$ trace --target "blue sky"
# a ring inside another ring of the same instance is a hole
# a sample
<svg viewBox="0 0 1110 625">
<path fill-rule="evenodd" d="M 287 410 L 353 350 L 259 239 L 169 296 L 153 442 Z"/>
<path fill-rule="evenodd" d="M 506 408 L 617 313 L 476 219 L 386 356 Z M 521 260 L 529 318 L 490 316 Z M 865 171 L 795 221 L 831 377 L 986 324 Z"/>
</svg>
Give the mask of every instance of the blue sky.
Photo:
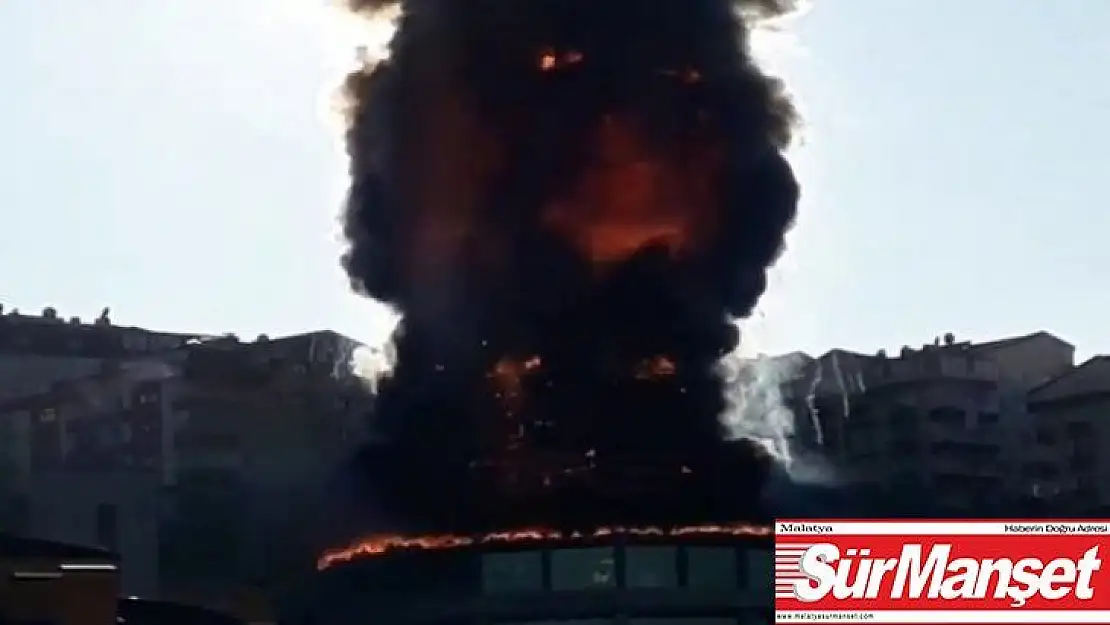
<svg viewBox="0 0 1110 625">
<path fill-rule="evenodd" d="M 334 49 L 306 0 L 6 0 L 0 11 L 0 302 L 32 312 L 51 304 L 63 314 L 91 317 L 110 304 L 116 322 L 164 329 L 275 334 L 328 327 L 368 341 L 380 336 L 389 321 L 375 306 L 350 294 L 337 264 L 336 220 L 344 165 L 321 113 L 334 68 Z M 1103 277 L 1110 264 L 1110 231 L 1103 180 L 1110 180 L 1110 85 L 1099 66 L 1110 56 L 1110 2 L 1091 0 L 1030 0 L 819 0 L 794 29 L 800 48 L 780 58 L 802 98 L 808 123 L 806 146 L 796 156 L 806 190 L 801 216 L 760 316 L 749 329 L 753 349 L 822 351 L 836 345 L 866 351 L 923 343 L 948 330 L 975 341 L 1046 328 L 1077 344 L 1082 355 L 1110 351 L 1110 292 Z"/>
</svg>

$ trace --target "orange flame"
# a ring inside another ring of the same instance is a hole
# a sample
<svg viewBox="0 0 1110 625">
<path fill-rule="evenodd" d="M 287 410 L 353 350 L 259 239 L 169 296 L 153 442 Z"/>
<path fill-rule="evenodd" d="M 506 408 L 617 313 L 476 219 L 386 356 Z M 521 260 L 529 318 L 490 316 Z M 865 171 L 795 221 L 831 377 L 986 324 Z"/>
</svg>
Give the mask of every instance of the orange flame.
<svg viewBox="0 0 1110 625">
<path fill-rule="evenodd" d="M 497 388 L 497 395 L 511 411 L 517 409 L 522 395 L 522 378 L 527 374 L 536 370 L 543 364 L 540 356 L 534 356 L 525 360 L 517 360 L 506 358 L 499 360 L 495 365 L 489 376 L 494 382 Z"/>
<path fill-rule="evenodd" d="M 378 535 L 366 537 L 344 548 L 328 551 L 318 559 L 317 569 L 321 571 L 336 565 L 367 557 L 371 557 L 397 551 L 414 550 L 443 550 L 469 546 L 558 541 L 578 541 L 616 536 L 657 537 L 708 536 L 769 536 L 774 532 L 770 526 L 736 523 L 721 525 L 700 525 L 671 528 L 649 527 L 607 527 L 588 532 L 565 532 L 540 528 L 488 533 L 474 536 L 456 535 L 428 535 L 424 536 Z"/>
<path fill-rule="evenodd" d="M 630 120 L 610 117 L 600 126 L 598 139 L 598 161 L 589 168 L 567 197 L 548 206 L 544 216 L 546 225 L 574 246 L 586 258 L 601 267 L 623 261 L 648 245 L 659 245 L 676 256 L 697 246 L 712 229 L 713 221 L 711 194 L 716 155 L 707 150 L 678 162 L 648 146 Z"/>
<path fill-rule="evenodd" d="M 548 72 L 564 68 L 569 66 L 578 64 L 584 59 L 584 55 L 580 51 L 572 50 L 560 53 L 550 48 L 546 48 L 540 52 L 537 64 L 540 70 L 544 72 Z"/>
<path fill-rule="evenodd" d="M 635 371 L 635 377 L 642 380 L 659 378 L 674 375 L 677 370 L 676 363 L 671 359 L 665 356 L 660 355 L 644 361 L 638 364 Z"/>
</svg>

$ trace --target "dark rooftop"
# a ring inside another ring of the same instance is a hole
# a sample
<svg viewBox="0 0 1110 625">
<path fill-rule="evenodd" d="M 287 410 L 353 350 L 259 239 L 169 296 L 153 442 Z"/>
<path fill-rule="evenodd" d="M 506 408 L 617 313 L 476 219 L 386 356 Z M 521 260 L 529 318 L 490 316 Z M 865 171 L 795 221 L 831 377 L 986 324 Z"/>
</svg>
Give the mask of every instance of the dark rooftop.
<svg viewBox="0 0 1110 625">
<path fill-rule="evenodd" d="M 120 558 L 117 554 L 109 550 L 93 547 L 75 545 L 42 539 L 23 537 L 5 533 L 0 533 L 0 557 L 13 558 L 49 558 L 83 560 L 108 560 L 112 562 L 118 562 Z"/>
</svg>

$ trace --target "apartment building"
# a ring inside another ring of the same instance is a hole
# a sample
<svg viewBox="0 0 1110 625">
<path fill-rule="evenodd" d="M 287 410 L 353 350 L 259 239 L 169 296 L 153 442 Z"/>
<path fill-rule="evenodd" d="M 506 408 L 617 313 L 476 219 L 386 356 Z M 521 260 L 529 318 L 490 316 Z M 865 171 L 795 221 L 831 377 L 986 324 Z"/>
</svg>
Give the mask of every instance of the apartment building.
<svg viewBox="0 0 1110 625">
<path fill-rule="evenodd" d="M 198 335 L 149 331 L 142 328 L 119 326 L 112 322 L 107 308 L 93 321 L 87 322 L 77 317 L 63 318 L 55 308 L 47 307 L 39 314 L 26 314 L 0 305 L 0 401 L 48 393 L 57 382 L 94 376 L 105 363 L 175 348 L 202 337 Z M 29 486 L 31 421 L 29 411 L 17 411 L 0 421 L 0 530 L 20 531 L 27 523 L 29 511 L 25 495 Z"/>
<path fill-rule="evenodd" d="M 950 333 L 918 348 L 904 347 L 895 356 L 882 351 L 870 355 L 836 349 L 816 359 L 809 374 L 810 398 L 795 410 L 815 412 L 822 448 L 846 479 L 871 485 L 914 500 L 929 492 L 935 506 L 953 511 L 1009 502 L 1035 495 L 1025 467 L 1034 439 L 1034 426 L 1026 407 L 1026 395 L 1030 389 L 1074 369 L 1074 346 L 1046 332 L 981 343 L 958 341 Z"/>
<path fill-rule="evenodd" d="M 1110 460 L 1106 457 L 1110 446 L 1110 356 L 1098 356 L 1088 360 L 1077 367 L 1033 389 L 1029 394 L 1029 409 L 1033 416 L 1035 427 L 1035 447 L 1025 471 L 1039 490 L 1072 513 L 1106 515 L 1110 510 Z"/>
<path fill-rule="evenodd" d="M 174 348 L 203 337 L 199 335 L 151 331 L 143 328 L 120 326 L 112 322 L 107 308 L 93 321 L 87 322 L 78 317 L 63 318 L 55 308 L 47 307 L 38 315 L 22 313 L 15 309 L 7 309 L 0 303 L 0 398 L 45 392 L 54 381 L 91 376 L 101 363 L 108 360 L 133 357 Z"/>
<path fill-rule="evenodd" d="M 9 456 L 17 459 L 27 506 L 26 530 L 45 538 L 110 546 L 123 555 L 125 591 L 156 597 L 160 580 L 179 585 L 202 579 L 216 585 L 227 576 L 261 576 L 274 564 L 263 544 L 277 505 L 323 481 L 333 465 L 360 441 L 369 398 L 363 383 L 347 373 L 346 361 L 355 342 L 330 331 L 243 343 L 233 337 L 211 340 L 139 358 L 104 362 L 93 376 L 55 383 L 48 392 L 9 400 L 0 404 L 0 422 L 23 429 L 22 443 Z"/>
</svg>

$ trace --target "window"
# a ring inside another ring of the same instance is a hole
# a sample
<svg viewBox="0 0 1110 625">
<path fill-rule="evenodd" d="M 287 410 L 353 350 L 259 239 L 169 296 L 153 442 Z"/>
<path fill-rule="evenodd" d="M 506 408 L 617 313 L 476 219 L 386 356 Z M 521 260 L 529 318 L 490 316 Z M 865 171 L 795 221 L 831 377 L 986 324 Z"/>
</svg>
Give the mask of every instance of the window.
<svg viewBox="0 0 1110 625">
<path fill-rule="evenodd" d="M 746 573 L 745 586 L 750 589 L 764 591 L 770 595 L 774 586 L 774 556 L 772 551 L 765 549 L 751 549 L 744 552 L 746 563 Z"/>
<path fill-rule="evenodd" d="M 1056 438 L 1055 433 L 1046 427 L 1037 428 L 1036 435 L 1036 441 L 1038 445 L 1047 446 L 1053 446 L 1056 442 Z"/>
<path fill-rule="evenodd" d="M 912 427 L 917 425 L 917 421 L 918 415 L 917 411 L 913 406 L 905 404 L 896 404 L 890 410 L 889 415 L 889 419 L 892 424 L 903 427 Z"/>
<path fill-rule="evenodd" d="M 173 411 L 172 416 L 172 426 L 176 428 L 181 428 L 187 425 L 190 419 L 190 411 L 186 409 L 178 409 Z"/>
<path fill-rule="evenodd" d="M 104 449 L 112 446 L 116 443 L 116 427 L 110 423 L 105 423 L 98 426 L 96 432 L 97 444 Z"/>
<path fill-rule="evenodd" d="M 958 408 L 952 407 L 943 407 L 929 411 L 929 420 L 936 424 L 944 427 L 961 428 L 966 426 L 966 415 L 964 411 Z"/>
<path fill-rule="evenodd" d="M 593 588 L 610 588 L 616 585 L 614 550 L 610 547 L 586 548 L 558 550 L 552 552 L 551 574 L 552 588 L 556 590 L 575 590 Z"/>
<path fill-rule="evenodd" d="M 114 551 L 118 549 L 118 507 L 113 504 L 103 503 L 97 505 L 96 512 L 96 540 L 98 544 L 107 549 Z"/>
<path fill-rule="evenodd" d="M 677 554 L 677 547 L 629 547 L 626 552 L 625 581 L 627 588 L 651 588 L 678 587 Z"/>
<path fill-rule="evenodd" d="M 709 588 L 735 588 L 738 584 L 738 575 L 735 550 L 731 548 L 705 547 L 689 547 L 687 551 L 687 583 L 688 587 Z"/>
<path fill-rule="evenodd" d="M 510 553 L 491 553 L 484 556 L 482 562 L 482 577 L 483 591 L 492 592 L 538 590 L 543 588 L 542 553 L 537 551 Z"/>
<path fill-rule="evenodd" d="M 1069 460 L 1069 466 L 1073 471 L 1083 473 L 1093 471 L 1097 466 L 1097 460 L 1095 455 L 1083 453 L 1074 453 Z"/>
<path fill-rule="evenodd" d="M 898 438 L 891 441 L 888 449 L 889 455 L 895 458 L 901 458 L 905 456 L 920 454 L 921 448 L 921 440 L 912 438 Z"/>
<path fill-rule="evenodd" d="M 995 412 L 979 412 L 977 421 L 979 426 L 996 426 L 999 422 L 999 414 Z"/>
<path fill-rule="evenodd" d="M 1069 436 L 1073 439 L 1083 439 L 1095 436 L 1095 432 L 1093 424 L 1090 422 L 1078 421 L 1074 421 L 1067 423 L 1066 428 Z"/>
</svg>

